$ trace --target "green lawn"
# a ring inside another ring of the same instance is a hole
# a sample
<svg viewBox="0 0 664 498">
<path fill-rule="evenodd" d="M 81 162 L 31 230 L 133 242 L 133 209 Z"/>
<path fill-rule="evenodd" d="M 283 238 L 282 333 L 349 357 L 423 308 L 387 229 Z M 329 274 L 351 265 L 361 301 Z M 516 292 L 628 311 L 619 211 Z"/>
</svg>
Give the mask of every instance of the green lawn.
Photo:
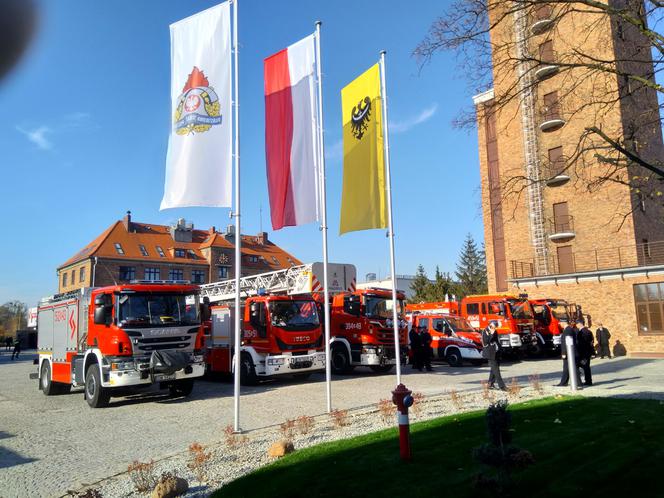
<svg viewBox="0 0 664 498">
<path fill-rule="evenodd" d="M 664 403 L 648 400 L 567 397 L 558 399 L 550 398 L 510 406 L 515 444 L 532 452 L 536 461 L 534 465 L 516 475 L 517 488 L 514 497 L 609 497 L 639 498 L 664 497 Z M 398 457 L 397 430 L 392 429 L 300 450 L 227 485 L 216 492 L 214 497 L 329 497 L 340 498 L 381 496 L 414 498 L 447 496 L 456 498 L 482 496 L 472 485 L 473 476 L 481 469 L 471 456 L 471 449 L 487 440 L 483 412 L 473 412 L 411 425 L 412 463 L 402 463 Z"/>
</svg>

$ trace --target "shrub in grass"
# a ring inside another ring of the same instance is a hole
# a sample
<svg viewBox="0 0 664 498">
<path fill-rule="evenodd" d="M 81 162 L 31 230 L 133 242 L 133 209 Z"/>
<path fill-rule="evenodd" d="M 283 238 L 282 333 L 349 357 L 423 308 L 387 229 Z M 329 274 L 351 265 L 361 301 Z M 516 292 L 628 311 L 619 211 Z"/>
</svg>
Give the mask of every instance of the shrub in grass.
<svg viewBox="0 0 664 498">
<path fill-rule="evenodd" d="M 389 425 L 394 419 L 396 407 L 390 399 L 381 399 L 377 405 L 380 416 L 384 424 Z"/>
<path fill-rule="evenodd" d="M 189 469 L 193 472 L 200 483 L 206 482 L 207 474 L 206 466 L 211 457 L 211 453 L 206 451 L 204 446 L 199 443 L 195 442 L 189 446 L 189 451 L 190 459 L 188 465 Z"/>
<path fill-rule="evenodd" d="M 415 416 L 419 417 L 421 413 L 424 399 L 423 393 L 419 392 L 414 392 L 412 395 L 413 400 L 413 404 L 410 408 Z"/>
<path fill-rule="evenodd" d="M 335 409 L 330 412 L 330 417 L 332 421 L 335 428 L 341 428 L 350 424 L 348 413 L 348 410 Z"/>
<path fill-rule="evenodd" d="M 509 396 L 513 398 L 518 398 L 521 390 L 522 389 L 516 377 L 513 377 L 510 382 L 511 383 L 507 386 L 508 394 Z"/>
<path fill-rule="evenodd" d="M 513 487 L 512 473 L 516 470 L 525 468 L 535 462 L 531 453 L 512 444 L 511 415 L 507 409 L 508 405 L 507 401 L 502 400 L 490 405 L 486 413 L 487 432 L 489 441 L 473 449 L 473 457 L 476 461 L 485 466 L 485 470 L 476 475 L 475 482 L 476 487 L 483 489 L 497 496 L 509 496 Z"/>
<path fill-rule="evenodd" d="M 284 423 L 280 424 L 280 428 L 282 435 L 284 439 L 290 441 L 293 439 L 295 428 L 295 420 L 287 419 Z"/>
<path fill-rule="evenodd" d="M 236 433 L 233 426 L 229 424 L 223 429 L 224 439 L 225 443 L 228 449 L 234 450 L 244 444 L 248 441 L 248 437 Z"/>
<path fill-rule="evenodd" d="M 539 394 L 543 394 L 544 390 L 538 373 L 533 375 L 529 376 L 530 383 L 534 390 Z"/>
</svg>

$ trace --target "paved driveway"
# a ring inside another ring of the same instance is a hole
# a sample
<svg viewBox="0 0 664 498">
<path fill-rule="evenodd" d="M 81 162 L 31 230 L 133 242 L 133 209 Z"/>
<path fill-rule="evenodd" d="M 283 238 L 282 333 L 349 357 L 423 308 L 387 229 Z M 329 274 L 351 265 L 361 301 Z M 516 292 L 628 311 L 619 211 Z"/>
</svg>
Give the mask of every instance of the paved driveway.
<svg viewBox="0 0 664 498">
<path fill-rule="evenodd" d="M 32 365 L 33 354 L 25 354 L 19 362 L 9 360 L 9 354 L 2 352 L 0 356 L 0 497 L 63 495 L 66 491 L 125 470 L 131 461 L 157 459 L 185 450 L 192 441 L 204 443 L 221 440 L 221 430 L 232 421 L 232 384 L 227 381 L 200 381 L 190 399 L 169 399 L 163 392 L 152 391 L 128 398 L 114 398 L 107 409 L 91 410 L 80 392 L 46 398 L 37 388 L 37 382 L 27 377 L 36 367 Z M 241 426 L 246 430 L 274 425 L 303 414 L 314 415 L 323 413 L 325 408 L 324 375 L 315 375 L 306 383 L 283 379 L 243 390 Z M 597 360 L 592 364 L 596 386 L 582 392 L 587 395 L 635 395 L 664 398 L 664 360 L 623 359 Z M 463 391 L 478 389 L 482 380 L 488 377 L 488 367 L 451 368 L 445 365 L 437 365 L 432 373 L 416 373 L 408 366 L 404 368 L 403 382 L 410 388 L 428 395 L 444 393 L 452 389 Z M 359 368 L 354 375 L 333 378 L 334 407 L 351 408 L 369 405 L 389 396 L 395 382 L 395 375 L 377 375 Z M 502 365 L 505 379 L 515 377 L 527 384 L 529 375 L 538 374 L 543 383 L 554 384 L 558 379 L 561 364 L 559 360 L 536 360 Z"/>
</svg>

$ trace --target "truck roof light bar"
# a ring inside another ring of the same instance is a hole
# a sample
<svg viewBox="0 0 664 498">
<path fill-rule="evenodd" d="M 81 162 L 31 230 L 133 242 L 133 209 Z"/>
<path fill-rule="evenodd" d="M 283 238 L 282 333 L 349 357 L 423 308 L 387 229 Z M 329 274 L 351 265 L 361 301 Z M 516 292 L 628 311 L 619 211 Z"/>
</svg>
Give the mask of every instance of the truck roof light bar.
<svg viewBox="0 0 664 498">
<path fill-rule="evenodd" d="M 192 283 L 188 280 L 131 280 L 130 282 L 131 284 L 152 285 L 187 285 Z"/>
</svg>

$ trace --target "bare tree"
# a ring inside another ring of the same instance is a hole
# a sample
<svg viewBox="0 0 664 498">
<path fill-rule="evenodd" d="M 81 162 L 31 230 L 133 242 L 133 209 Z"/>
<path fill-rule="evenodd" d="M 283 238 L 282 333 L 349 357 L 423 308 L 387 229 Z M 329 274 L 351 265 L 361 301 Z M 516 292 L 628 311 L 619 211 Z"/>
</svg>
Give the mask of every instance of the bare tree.
<svg viewBox="0 0 664 498">
<path fill-rule="evenodd" d="M 423 66 L 439 51 L 453 51 L 456 55 L 461 70 L 473 94 L 494 87 L 494 97 L 487 112 L 506 113 L 514 120 L 521 111 L 519 104 L 526 93 L 534 90 L 548 78 L 557 77 L 557 94 L 546 102 L 536 101 L 534 112 L 542 119 L 560 115 L 569 124 L 577 117 L 582 124 L 573 144 L 566 144 L 567 153 L 553 161 L 540 157 L 539 175 L 530 174 L 522 168 L 516 169 L 504 180 L 503 195 L 521 194 L 532 182 L 544 182 L 561 173 L 567 174 L 583 188 L 593 192 L 611 182 L 627 185 L 633 194 L 632 207 L 643 201 L 663 203 L 664 160 L 662 155 L 660 106 L 664 99 L 664 87 L 657 82 L 657 76 L 664 68 L 664 37 L 659 31 L 664 12 L 664 1 L 654 0 L 455 0 L 431 26 L 428 33 L 413 53 Z M 461 127 L 474 126 L 481 110 L 470 107 L 462 110 L 455 124 Z M 528 30 L 519 30 L 519 19 L 527 21 Z"/>
</svg>

